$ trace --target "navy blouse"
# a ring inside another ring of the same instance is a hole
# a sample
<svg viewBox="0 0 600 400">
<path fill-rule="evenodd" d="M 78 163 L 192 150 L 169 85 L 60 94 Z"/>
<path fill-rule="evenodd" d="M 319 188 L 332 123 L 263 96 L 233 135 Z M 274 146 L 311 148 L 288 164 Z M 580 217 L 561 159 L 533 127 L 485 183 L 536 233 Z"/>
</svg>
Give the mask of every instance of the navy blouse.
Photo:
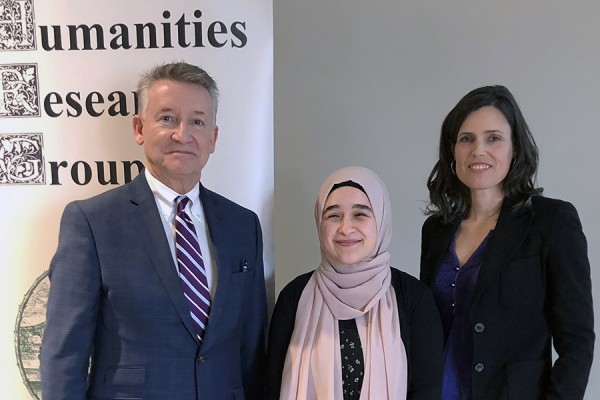
<svg viewBox="0 0 600 400">
<path fill-rule="evenodd" d="M 434 290 L 434 296 L 439 309 L 443 325 L 445 342 L 445 354 L 443 384 L 442 389 L 442 400 L 472 400 L 472 387 L 471 378 L 473 351 L 473 339 L 470 314 L 475 287 L 482 262 L 492 230 L 461 268 L 455 249 L 456 235 L 453 240 L 439 268 L 436 278 Z"/>
</svg>

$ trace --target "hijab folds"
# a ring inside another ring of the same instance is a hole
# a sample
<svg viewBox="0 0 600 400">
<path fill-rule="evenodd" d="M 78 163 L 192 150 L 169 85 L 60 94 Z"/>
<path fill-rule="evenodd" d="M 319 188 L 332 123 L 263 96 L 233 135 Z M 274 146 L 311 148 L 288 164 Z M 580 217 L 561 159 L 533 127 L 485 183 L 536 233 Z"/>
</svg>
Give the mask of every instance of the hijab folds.
<svg viewBox="0 0 600 400">
<path fill-rule="evenodd" d="M 323 210 L 328 196 L 335 184 L 351 181 L 362 186 L 370 201 L 377 226 L 377 241 L 372 253 L 365 259 L 353 265 L 336 265 L 329 261 L 321 243 L 321 262 L 305 287 L 299 300 L 294 329 L 286 357 L 282 380 L 280 400 L 343 400 L 342 373 L 339 331 L 339 320 L 355 319 L 360 337 L 364 359 L 364 374 L 360 400 L 406 399 L 407 385 L 407 360 L 404 345 L 401 338 L 396 296 L 391 283 L 390 255 L 387 249 L 391 239 L 392 224 L 389 195 L 384 184 L 376 174 L 364 167 L 346 167 L 335 172 L 328 177 L 320 188 L 315 207 L 315 218 L 320 240 L 320 235 Z"/>
</svg>

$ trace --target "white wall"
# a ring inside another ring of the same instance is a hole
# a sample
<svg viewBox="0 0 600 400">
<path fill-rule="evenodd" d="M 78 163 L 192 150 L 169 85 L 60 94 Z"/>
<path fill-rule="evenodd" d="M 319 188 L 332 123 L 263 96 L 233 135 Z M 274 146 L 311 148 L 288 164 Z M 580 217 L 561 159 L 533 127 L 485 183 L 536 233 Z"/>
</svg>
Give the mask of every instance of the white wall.
<svg viewBox="0 0 600 400">
<path fill-rule="evenodd" d="M 443 118 L 461 97 L 475 87 L 490 84 L 504 84 L 513 92 L 523 111 L 540 149 L 539 184 L 545 188 L 545 195 L 571 201 L 577 207 L 587 236 L 595 294 L 600 284 L 600 273 L 596 267 L 600 259 L 600 188 L 596 182 L 600 132 L 597 116 L 600 112 L 600 2 L 590 0 L 569 2 L 508 0 L 502 2 L 456 1 L 417 1 L 281 0 L 274 3 L 275 71 L 275 249 L 276 293 L 294 277 L 315 267 L 320 259 L 313 217 L 313 205 L 320 184 L 332 170 L 348 165 L 363 165 L 376 171 L 388 185 L 393 204 L 394 234 L 391 250 L 393 265 L 418 276 L 421 225 L 425 218 L 420 211 L 427 203 L 425 182 L 436 158 L 438 134 Z M 600 353 L 598 349 L 585 400 L 600 398 Z M 596 294 L 595 309 L 599 310 L 599 298 Z"/>
</svg>

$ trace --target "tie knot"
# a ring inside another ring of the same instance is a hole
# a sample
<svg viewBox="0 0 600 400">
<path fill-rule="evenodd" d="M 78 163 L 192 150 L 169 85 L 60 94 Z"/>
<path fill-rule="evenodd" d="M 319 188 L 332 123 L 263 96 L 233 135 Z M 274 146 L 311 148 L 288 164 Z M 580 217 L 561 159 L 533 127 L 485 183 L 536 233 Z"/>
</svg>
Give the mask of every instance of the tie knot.
<svg viewBox="0 0 600 400">
<path fill-rule="evenodd" d="M 186 196 L 180 196 L 176 199 L 177 209 L 177 213 L 185 212 L 184 211 L 187 205 L 190 201 L 190 199 Z"/>
</svg>

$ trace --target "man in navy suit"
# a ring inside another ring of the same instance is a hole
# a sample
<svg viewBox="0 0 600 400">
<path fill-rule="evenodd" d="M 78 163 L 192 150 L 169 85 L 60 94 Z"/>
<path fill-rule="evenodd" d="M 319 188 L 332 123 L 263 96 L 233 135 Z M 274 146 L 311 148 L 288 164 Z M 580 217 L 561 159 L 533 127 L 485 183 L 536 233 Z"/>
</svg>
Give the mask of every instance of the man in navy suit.
<svg viewBox="0 0 600 400">
<path fill-rule="evenodd" d="M 51 283 L 41 358 L 42 392 L 44 400 L 69 399 L 132 399 L 181 400 L 264 399 L 262 381 L 267 307 L 264 280 L 261 227 L 256 214 L 207 189 L 200 183 L 202 170 L 215 148 L 218 135 L 216 120 L 218 94 L 216 84 L 206 71 L 182 62 L 162 65 L 143 75 L 138 86 L 140 113 L 132 118 L 135 141 L 144 148 L 147 169 L 130 183 L 86 200 L 71 202 L 65 209 L 61 222 L 58 248 L 50 266 Z M 208 322 L 202 335 L 198 335 L 181 283 L 175 247 L 175 200 L 183 194 L 191 200 L 186 210 L 195 226 L 206 272 L 210 302 Z"/>
</svg>

